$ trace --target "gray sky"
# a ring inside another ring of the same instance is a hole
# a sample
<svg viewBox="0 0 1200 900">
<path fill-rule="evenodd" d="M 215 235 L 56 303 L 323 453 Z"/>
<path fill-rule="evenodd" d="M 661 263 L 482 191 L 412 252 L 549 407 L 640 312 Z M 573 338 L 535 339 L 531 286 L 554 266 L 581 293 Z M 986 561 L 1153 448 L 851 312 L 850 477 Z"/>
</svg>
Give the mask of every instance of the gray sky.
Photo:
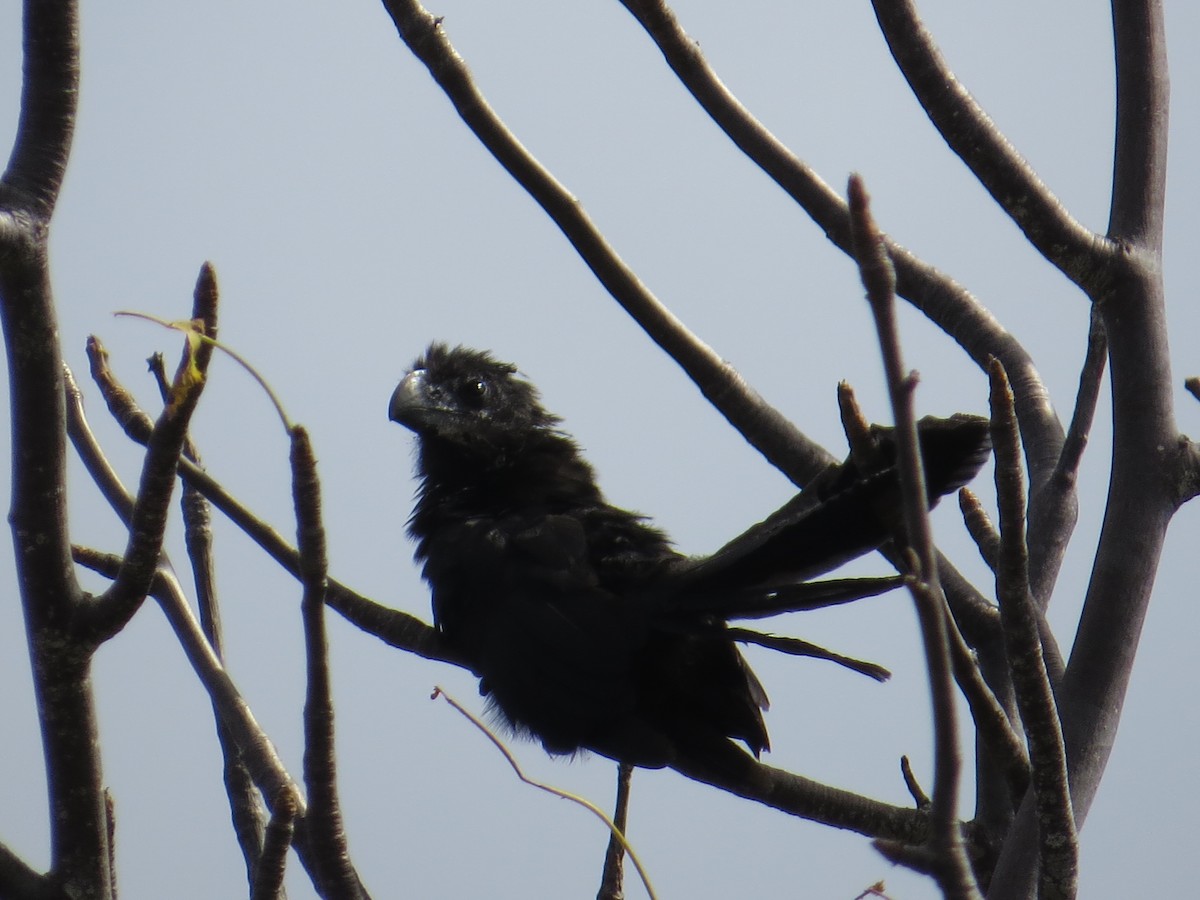
<svg viewBox="0 0 1200 900">
<path fill-rule="evenodd" d="M 653 515 L 685 552 L 708 552 L 789 498 L 790 485 L 736 435 L 597 284 L 550 221 L 476 142 L 375 3 L 136 3 L 84 5 L 82 106 L 74 151 L 53 233 L 53 267 L 66 358 L 83 380 L 85 336 L 100 335 L 121 378 L 152 408 L 156 394 L 142 361 L 157 349 L 176 355 L 180 341 L 149 324 L 110 317 L 119 308 L 182 319 L 202 260 L 215 263 L 223 298 L 221 336 L 269 378 L 293 418 L 310 427 L 321 465 L 333 574 L 372 597 L 428 618 L 428 602 L 403 531 L 412 495 L 410 435 L 386 421 L 387 397 L 412 358 L 433 338 L 490 348 L 521 366 L 588 451 L 611 501 Z M 857 273 L 790 200 L 736 150 L 676 83 L 648 38 L 617 3 L 449 0 L 433 8 L 494 106 L 524 142 L 573 192 L 651 289 L 803 429 L 841 454 L 834 386 L 849 379 L 873 419 L 887 420 L 880 365 Z M 732 91 L 839 191 L 852 170 L 865 176 L 882 228 L 971 289 L 1032 352 L 1063 416 L 1072 406 L 1088 315 L 1086 300 L 1038 257 L 937 137 L 892 64 L 867 4 L 679 1 L 673 7 Z M 495 751 L 447 706 L 427 700 L 434 683 L 479 707 L 469 674 L 387 649 L 330 614 L 342 794 L 353 857 L 375 897 L 592 897 L 607 835 L 588 814 L 519 784 Z M 241 862 L 230 830 L 208 704 L 157 609 L 149 604 L 95 660 L 106 776 L 117 800 L 119 872 L 124 896 L 227 897 L 245 893 Z M 1079 219 L 1101 232 L 1106 225 L 1112 137 L 1111 25 L 1102 4 L 937 0 L 920 6 L 957 74 Z M 1084 832 L 1081 897 L 1167 896 L 1190 880 L 1200 715 L 1175 699 L 1197 629 L 1194 507 L 1173 523 L 1116 749 Z M 896 676 L 884 687 L 824 663 L 749 653 L 772 699 L 770 763 L 894 803 L 908 802 L 897 761 L 905 753 L 928 788 L 932 752 L 924 671 L 910 601 L 901 594 L 784 621 L 777 628 L 890 666 Z M 636 776 L 630 834 L 663 897 L 788 896 L 851 898 L 882 878 L 893 898 L 933 897 L 929 884 L 888 866 L 861 837 L 798 821 L 663 771 Z M 303 671 L 298 589 L 233 528 L 221 526 L 217 549 L 230 670 L 294 774 L 299 772 Z M 1200 327 L 1187 267 L 1198 238 L 1196 5 L 1166 0 L 1174 91 L 1166 268 L 1181 427 L 1195 434 L 1198 411 L 1181 381 L 1200 370 L 1190 338 Z M 264 396 L 230 360 L 218 357 L 193 430 L 210 471 L 286 534 L 292 535 L 286 439 Z M 38 867 L 48 864 L 42 768 L 17 603 L 11 589 L 0 605 L 0 716 L 7 724 L 0 770 L 0 836 Z M 921 412 L 987 411 L 985 379 L 946 337 L 905 309 L 906 361 L 922 373 Z M 1104 397 L 1084 474 L 1080 522 L 1051 612 L 1061 643 L 1069 647 L 1104 503 L 1108 400 Z M 515 747 L 530 773 L 609 805 L 613 768 L 607 760 L 552 761 L 533 743 Z M 71 507 L 74 540 L 115 551 L 125 543 L 113 518 L 76 466 Z M 20 74 L 18 13 L 12 3 L 0 25 L 0 122 L 12 138 Z M 942 548 L 985 589 L 985 572 L 948 503 L 935 519 Z M 139 460 L 86 385 L 91 420 L 128 483 L 135 483 Z M 0 575 L 11 585 L 11 546 L 0 541 Z M 312 894 L 294 877 L 292 898 Z M 855 571 L 886 571 L 871 558 Z M 172 554 L 184 564 L 176 525 Z"/>
</svg>

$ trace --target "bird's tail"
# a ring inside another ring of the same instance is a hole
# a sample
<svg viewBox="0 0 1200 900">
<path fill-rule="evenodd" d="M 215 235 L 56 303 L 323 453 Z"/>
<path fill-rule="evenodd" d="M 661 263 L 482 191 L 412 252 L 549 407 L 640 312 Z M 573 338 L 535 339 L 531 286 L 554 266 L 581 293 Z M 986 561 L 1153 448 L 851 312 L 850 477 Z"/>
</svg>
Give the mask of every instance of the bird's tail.
<svg viewBox="0 0 1200 900">
<path fill-rule="evenodd" d="M 839 466 L 829 469 L 785 506 L 713 554 L 690 565 L 680 581 L 688 587 L 678 595 L 684 605 L 711 603 L 724 596 L 736 605 L 737 595 L 752 587 L 792 585 L 817 576 L 882 545 L 900 526 L 900 489 L 893 429 L 876 428 L 872 431 L 879 468 L 867 470 L 853 455 Z M 958 489 L 974 477 L 991 453 L 987 418 L 960 414 L 946 419 L 927 417 L 917 423 L 930 505 L 945 494 Z M 801 608 L 810 608 L 803 596 L 796 596 Z M 726 618 L 739 617 L 732 609 Z M 714 614 L 725 615 L 721 610 L 711 609 Z"/>
</svg>

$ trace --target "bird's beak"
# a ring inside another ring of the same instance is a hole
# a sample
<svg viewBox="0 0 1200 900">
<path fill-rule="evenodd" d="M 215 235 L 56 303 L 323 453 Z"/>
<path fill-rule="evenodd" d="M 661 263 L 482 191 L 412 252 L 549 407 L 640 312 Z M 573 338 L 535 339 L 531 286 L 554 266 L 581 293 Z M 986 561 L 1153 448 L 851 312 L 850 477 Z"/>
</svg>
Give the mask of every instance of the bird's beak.
<svg viewBox="0 0 1200 900">
<path fill-rule="evenodd" d="M 388 413 L 390 420 L 415 430 L 422 418 L 421 414 L 429 409 L 428 379 L 426 369 L 414 369 L 405 376 L 392 394 L 389 404 Z"/>
</svg>

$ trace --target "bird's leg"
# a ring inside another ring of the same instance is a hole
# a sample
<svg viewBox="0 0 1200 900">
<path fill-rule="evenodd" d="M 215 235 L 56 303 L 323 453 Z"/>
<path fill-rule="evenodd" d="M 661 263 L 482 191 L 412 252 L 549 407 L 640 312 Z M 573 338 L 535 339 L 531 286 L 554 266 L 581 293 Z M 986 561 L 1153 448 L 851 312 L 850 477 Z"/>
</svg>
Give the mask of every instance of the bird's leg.
<svg viewBox="0 0 1200 900">
<path fill-rule="evenodd" d="M 605 859 L 601 886 L 596 900 L 623 900 L 624 847 L 616 834 L 611 834 Z M 617 829 L 624 835 L 626 828 L 629 796 L 633 766 L 627 763 L 620 763 L 618 767 L 617 798 L 612 820 Z"/>
</svg>

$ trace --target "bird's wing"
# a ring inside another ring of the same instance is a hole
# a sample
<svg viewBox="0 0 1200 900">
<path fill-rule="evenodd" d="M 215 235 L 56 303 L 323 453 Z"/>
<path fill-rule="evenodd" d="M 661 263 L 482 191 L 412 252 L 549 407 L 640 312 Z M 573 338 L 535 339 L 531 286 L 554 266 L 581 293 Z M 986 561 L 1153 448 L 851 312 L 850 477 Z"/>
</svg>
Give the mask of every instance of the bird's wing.
<svg viewBox="0 0 1200 900">
<path fill-rule="evenodd" d="M 565 515 L 511 516 L 498 519 L 474 519 L 441 527 L 430 543 L 426 571 L 435 587 L 433 600 L 437 624 L 483 678 L 482 690 L 492 695 L 513 725 L 535 732 L 550 749 L 563 753 L 580 747 L 592 733 L 627 715 L 635 698 L 633 654 L 644 641 L 643 625 L 622 600 L 603 588 L 589 559 L 586 535 L 577 519 Z"/>
<path fill-rule="evenodd" d="M 682 562 L 676 569 L 692 598 L 724 594 L 734 601 L 739 590 L 761 586 L 776 586 L 811 579 L 883 544 L 898 526 L 900 493 L 893 436 L 888 428 L 874 431 L 883 468 L 864 474 L 853 458 L 833 469 L 775 513 L 708 557 Z M 948 419 L 924 418 L 918 426 L 930 503 L 970 481 L 987 459 L 990 449 L 987 419 L 959 414 Z M 864 585 L 867 595 L 878 592 L 879 585 Z M 804 596 L 797 596 L 802 608 L 812 608 Z M 742 600 L 752 600 L 756 593 L 751 591 Z"/>
</svg>

